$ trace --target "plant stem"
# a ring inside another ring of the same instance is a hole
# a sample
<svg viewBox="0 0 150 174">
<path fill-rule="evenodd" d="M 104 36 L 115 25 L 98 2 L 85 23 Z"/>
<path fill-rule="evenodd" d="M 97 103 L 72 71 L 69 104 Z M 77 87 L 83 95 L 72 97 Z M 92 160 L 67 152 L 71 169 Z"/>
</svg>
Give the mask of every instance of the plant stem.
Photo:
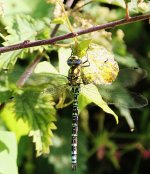
<svg viewBox="0 0 150 174">
<path fill-rule="evenodd" d="M 1 47 L 0 49 L 0 53 L 2 53 L 17 50 L 25 48 L 33 47 L 37 46 L 46 45 L 54 45 L 55 43 L 55 42 L 67 39 L 76 37 L 77 36 L 89 33 L 100 30 L 105 29 L 113 28 L 117 26 L 128 24 L 139 21 L 145 20 L 150 18 L 150 13 L 146 14 L 145 14 L 137 16 L 131 17 L 129 20 L 123 19 L 115 21 L 100 25 L 94 26 L 90 28 L 78 31 L 79 32 L 73 33 L 73 32 L 63 35 L 51 38 L 52 39 L 38 40 L 33 42 L 27 41 L 29 42 L 24 42 L 26 41 L 17 44 L 4 47 Z"/>
<path fill-rule="evenodd" d="M 61 7 L 63 11 L 65 18 L 69 29 L 73 34 L 74 32 L 72 26 L 69 20 L 65 10 L 64 5 L 60 2 L 62 1 L 58 0 L 57 1 Z M 76 37 L 74 37 L 74 40 L 77 45 L 77 41 L 78 42 Z"/>
<path fill-rule="evenodd" d="M 73 32 L 73 29 L 71 25 L 65 10 L 64 5 L 59 1 L 61 0 L 57 0 L 57 1 L 61 7 L 65 17 L 68 27 L 71 32 Z"/>
<path fill-rule="evenodd" d="M 51 37 L 54 37 L 58 30 L 60 26 L 60 24 L 56 24 L 51 34 Z M 74 0 L 68 0 L 66 3 L 67 8 L 71 8 L 72 4 L 73 4 Z"/>
<path fill-rule="evenodd" d="M 18 88 L 19 87 L 25 86 L 24 85 L 26 81 L 30 76 L 39 62 L 40 62 L 42 55 L 40 54 L 38 55 L 37 56 L 26 69 L 19 79 L 16 84 L 17 84 Z"/>
<path fill-rule="evenodd" d="M 87 2 L 79 7 L 76 8 L 71 11 L 71 13 L 73 13 L 80 10 L 80 9 L 89 4 L 95 2 L 91 0 L 88 2 Z"/>
<path fill-rule="evenodd" d="M 60 24 L 56 24 L 53 30 L 54 31 L 52 31 L 50 36 L 52 37 L 50 38 L 54 37 L 58 30 L 60 26 Z"/>
<path fill-rule="evenodd" d="M 130 18 L 129 11 L 128 2 L 125 2 L 126 10 L 126 19 L 129 20 Z"/>
</svg>

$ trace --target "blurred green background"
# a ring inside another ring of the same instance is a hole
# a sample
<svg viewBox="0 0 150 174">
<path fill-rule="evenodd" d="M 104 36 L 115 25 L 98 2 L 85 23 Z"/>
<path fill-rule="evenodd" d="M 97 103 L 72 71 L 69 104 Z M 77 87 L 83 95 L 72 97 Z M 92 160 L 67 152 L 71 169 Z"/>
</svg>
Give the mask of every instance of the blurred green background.
<svg viewBox="0 0 150 174">
<path fill-rule="evenodd" d="M 143 108 L 131 109 L 124 108 L 117 106 L 110 106 L 113 111 L 119 116 L 119 123 L 117 126 L 115 119 L 111 115 L 106 113 L 100 108 L 93 104 L 89 104 L 80 112 L 79 121 L 78 158 L 78 167 L 76 173 L 81 174 L 148 174 L 150 170 L 150 114 L 149 105 Z M 28 125 L 21 120 L 16 122 L 15 118 L 11 111 L 11 105 L 6 105 L 5 109 L 1 103 L 0 118 L 0 131 L 13 131 L 17 137 L 17 143 L 18 151 L 14 151 L 16 157 L 12 158 L 13 162 L 17 156 L 17 164 L 13 166 L 18 167 L 18 174 L 55 174 L 59 173 L 64 174 L 68 174 L 72 173 L 71 168 L 71 122 L 72 104 L 62 109 L 58 109 L 55 115 L 58 121 L 54 123 L 58 129 L 53 131 L 53 138 L 50 137 L 53 142 L 48 155 L 42 155 L 36 159 L 35 145 L 32 141 L 32 137 L 28 137 Z M 13 44 L 27 40 L 31 41 L 49 38 L 54 28 L 57 24 L 61 24 L 56 35 L 66 34 L 69 30 L 63 20 L 65 20 L 60 7 L 55 1 L 49 0 L 36 0 L 32 1 L 26 0 L 23 1 L 11 0 L 0 1 L 0 12 L 1 18 L 0 25 L 1 39 L 1 46 Z M 90 33 L 79 37 L 79 40 L 90 39 L 95 43 L 103 46 L 114 54 L 116 60 L 121 68 L 130 68 L 139 67 L 147 70 L 147 77 L 143 79 L 129 89 L 132 91 L 143 94 L 149 101 L 150 97 L 149 86 L 150 88 L 150 75 L 149 71 L 150 63 L 150 29 L 149 20 L 134 23 L 106 30 Z M 125 17 L 124 1 L 117 1 L 102 0 L 84 1 L 75 0 L 70 10 L 68 10 L 70 20 L 73 28 L 76 31 L 96 25 L 105 23 Z M 74 43 L 72 39 L 62 41 L 58 43 L 63 46 L 44 46 L 21 50 L 3 54 L 0 55 L 0 68 L 6 68 L 11 69 L 15 67 L 16 71 L 23 72 L 25 68 L 29 65 L 39 52 L 44 54 L 41 61 L 49 61 L 59 72 L 64 73 L 68 71 L 65 67 L 66 61 L 70 54 L 70 43 Z M 137 15 L 145 12 L 149 12 L 149 4 L 143 4 L 148 2 L 142 1 L 139 7 L 136 0 L 130 7 L 130 15 Z M 3 140 L 0 139 L 0 160 L 2 160 L 1 154 L 6 147 L 2 144 Z M 5 174 L 1 167 L 4 165 L 9 167 L 8 160 L 4 164 L 0 162 L 0 173 Z M 10 144 L 16 140 L 8 138 L 6 143 Z M 77 8 L 85 3 L 89 3 L 78 10 Z M 12 174 L 17 173 L 12 166 Z M 130 130 L 134 125 L 134 131 Z M 73 13 L 70 11 L 77 9 Z M 8 148 L 11 152 L 12 147 Z"/>
</svg>

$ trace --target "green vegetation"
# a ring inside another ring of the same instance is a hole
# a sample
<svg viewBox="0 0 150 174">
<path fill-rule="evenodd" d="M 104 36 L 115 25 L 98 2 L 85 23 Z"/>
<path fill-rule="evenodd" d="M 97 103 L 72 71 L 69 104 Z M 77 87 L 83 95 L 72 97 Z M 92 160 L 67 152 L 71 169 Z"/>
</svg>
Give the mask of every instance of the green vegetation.
<svg viewBox="0 0 150 174">
<path fill-rule="evenodd" d="M 30 1 L 6 0 L 0 2 L 0 35 L 1 47 L 22 43 L 22 48 L 14 51 L 0 53 L 0 174 L 53 174 L 57 173 L 66 174 L 72 173 L 71 168 L 71 124 L 72 104 L 71 95 L 69 91 L 67 78 L 68 70 L 67 60 L 72 53 L 82 58 L 86 55 L 91 62 L 91 70 L 84 68 L 84 72 L 85 80 L 93 81 L 92 72 L 98 70 L 106 85 L 114 80 L 118 72 L 118 64 L 120 70 L 126 68 L 123 72 L 127 76 L 120 78 L 121 81 L 112 83 L 105 91 L 98 85 L 93 85 L 83 88 L 79 97 L 79 107 L 80 111 L 79 122 L 78 155 L 78 167 L 76 173 L 81 174 L 87 173 L 91 174 L 121 174 L 125 173 L 134 174 L 146 174 L 150 169 L 149 165 L 150 157 L 150 115 L 149 106 L 139 108 L 145 105 L 146 98 L 134 97 L 141 100 L 137 102 L 137 108 L 132 109 L 132 99 L 128 90 L 144 95 L 149 101 L 150 97 L 149 89 L 150 81 L 149 69 L 150 63 L 150 39 L 149 24 L 147 20 L 120 26 L 105 30 L 101 30 L 77 36 L 76 32 L 95 26 L 118 20 L 126 16 L 125 4 L 124 0 L 92 0 L 90 1 L 74 0 L 71 8 L 67 7 L 67 1 L 63 3 L 59 0 L 38 0 Z M 144 1 L 133 0 L 127 1 L 131 19 L 135 15 L 150 14 L 150 1 Z M 43 40 L 66 34 L 71 32 L 76 37 L 63 39 L 55 43 L 47 45 L 41 44 L 40 46 L 23 48 L 27 44 L 39 40 Z M 112 94 L 108 91 L 113 91 L 112 95 L 107 96 L 109 101 L 115 105 L 107 105 L 105 98 L 106 94 Z M 129 74 L 135 67 L 138 68 L 134 73 Z M 33 71 L 38 74 L 30 75 Z M 104 61 L 106 64 L 105 68 L 103 65 Z M 102 58 L 101 63 L 98 57 Z M 117 103 L 123 103 L 121 106 Z"/>
</svg>

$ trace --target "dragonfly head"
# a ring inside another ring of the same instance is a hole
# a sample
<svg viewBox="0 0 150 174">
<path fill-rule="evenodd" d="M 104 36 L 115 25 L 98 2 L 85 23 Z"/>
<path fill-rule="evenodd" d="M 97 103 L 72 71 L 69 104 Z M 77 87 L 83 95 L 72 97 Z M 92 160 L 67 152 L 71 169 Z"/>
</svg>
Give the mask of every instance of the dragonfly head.
<svg viewBox="0 0 150 174">
<path fill-rule="evenodd" d="M 81 64 L 82 64 L 82 60 L 78 58 L 80 57 L 76 56 L 71 56 L 67 61 L 68 66 L 77 66 Z"/>
</svg>

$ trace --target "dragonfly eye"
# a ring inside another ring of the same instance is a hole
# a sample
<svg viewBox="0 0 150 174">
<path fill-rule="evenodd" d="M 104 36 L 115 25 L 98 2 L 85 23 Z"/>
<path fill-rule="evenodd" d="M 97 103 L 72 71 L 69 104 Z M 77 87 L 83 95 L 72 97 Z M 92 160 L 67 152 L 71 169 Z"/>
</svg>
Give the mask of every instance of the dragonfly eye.
<svg viewBox="0 0 150 174">
<path fill-rule="evenodd" d="M 82 60 L 75 56 L 74 56 L 70 58 L 69 58 L 67 62 L 68 66 L 77 66 L 81 64 L 82 64 Z"/>
</svg>

